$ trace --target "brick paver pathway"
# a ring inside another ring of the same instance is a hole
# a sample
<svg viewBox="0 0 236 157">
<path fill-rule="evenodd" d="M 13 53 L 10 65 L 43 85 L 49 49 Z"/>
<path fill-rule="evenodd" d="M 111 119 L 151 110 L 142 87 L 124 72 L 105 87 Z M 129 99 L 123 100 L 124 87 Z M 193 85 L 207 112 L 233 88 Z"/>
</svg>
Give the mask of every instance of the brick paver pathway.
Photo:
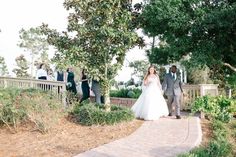
<svg viewBox="0 0 236 157">
<path fill-rule="evenodd" d="M 129 136 L 107 144 L 103 145 L 80 154 L 74 157 L 174 157 L 184 152 L 188 152 L 190 150 L 194 147 L 200 144 L 202 135 L 199 118 L 195 117 L 187 117 L 187 116 L 179 120 L 178 120 L 173 117 L 160 118 L 159 120 L 155 121 L 147 121 L 137 130 Z"/>
</svg>

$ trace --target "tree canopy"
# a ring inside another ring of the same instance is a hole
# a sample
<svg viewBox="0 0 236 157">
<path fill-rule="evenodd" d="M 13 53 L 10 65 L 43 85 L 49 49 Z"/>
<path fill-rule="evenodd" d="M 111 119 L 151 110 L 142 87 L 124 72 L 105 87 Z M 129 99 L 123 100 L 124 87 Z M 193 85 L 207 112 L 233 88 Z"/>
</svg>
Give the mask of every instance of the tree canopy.
<svg viewBox="0 0 236 157">
<path fill-rule="evenodd" d="M 150 0 L 150 3 L 145 6 L 141 16 L 142 26 L 145 32 L 151 37 L 158 36 L 162 43 L 162 44 L 149 51 L 148 55 L 151 62 L 165 64 L 170 63 L 184 59 L 190 64 L 196 66 L 207 66 L 213 69 L 218 68 L 222 69 L 224 66 L 236 72 L 236 22 L 236 2 L 232 0 L 154 0 Z"/>
<path fill-rule="evenodd" d="M 19 55 L 21 56 L 16 57 L 15 61 L 16 61 L 17 68 L 15 68 L 11 71 L 15 73 L 17 77 L 24 78 L 30 77 L 29 76 L 28 72 L 27 72 L 29 68 L 28 65 L 27 61 L 24 55 Z"/>
<path fill-rule="evenodd" d="M 39 28 L 31 28 L 27 30 L 23 29 L 22 28 L 19 32 L 20 42 L 19 40 L 18 46 L 24 49 L 25 51 L 30 53 L 31 59 L 31 76 L 33 76 L 35 63 L 37 65 L 40 61 L 38 58 L 36 61 L 36 58 L 40 56 L 42 57 L 39 59 L 46 59 L 41 56 L 46 56 L 47 56 L 47 52 L 49 49 L 49 45 L 45 36 L 44 36 Z M 45 61 L 47 60 L 43 60 Z M 41 61 L 42 62 L 42 60 Z"/>
<path fill-rule="evenodd" d="M 0 76 L 4 76 L 9 74 L 5 60 L 5 58 L 0 56 Z"/>
<path fill-rule="evenodd" d="M 140 80 L 144 80 L 143 79 L 147 72 L 147 70 L 149 66 L 149 62 L 145 60 L 137 60 L 129 63 L 129 67 L 133 68 L 134 69 L 134 73 L 133 71 L 132 75 L 136 75 Z"/>
</svg>

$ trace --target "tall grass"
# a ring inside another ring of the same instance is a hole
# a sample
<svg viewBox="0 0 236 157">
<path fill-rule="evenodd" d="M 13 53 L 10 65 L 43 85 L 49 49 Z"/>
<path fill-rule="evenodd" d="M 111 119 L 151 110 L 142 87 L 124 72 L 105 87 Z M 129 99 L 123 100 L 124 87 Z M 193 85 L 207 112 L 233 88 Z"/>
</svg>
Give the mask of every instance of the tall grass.
<svg viewBox="0 0 236 157">
<path fill-rule="evenodd" d="M 62 109 L 63 111 L 62 104 L 54 96 L 49 93 L 38 90 L 32 89 L 23 90 L 21 89 L 8 88 L 6 89 L 0 89 L 0 122 L 1 126 L 6 126 L 13 132 L 17 132 L 18 127 L 23 124 L 32 123 L 34 124 L 34 129 L 39 131 L 43 133 L 47 132 L 57 121 L 63 114 Z"/>
</svg>

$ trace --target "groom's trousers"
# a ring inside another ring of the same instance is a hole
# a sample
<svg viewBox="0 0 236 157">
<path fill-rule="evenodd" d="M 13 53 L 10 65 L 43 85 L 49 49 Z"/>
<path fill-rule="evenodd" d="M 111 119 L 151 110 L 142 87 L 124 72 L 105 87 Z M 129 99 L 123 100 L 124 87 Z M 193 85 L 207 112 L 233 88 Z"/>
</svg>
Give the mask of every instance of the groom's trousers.
<svg viewBox="0 0 236 157">
<path fill-rule="evenodd" d="M 167 102 L 169 113 L 172 113 L 173 111 L 173 104 L 175 104 L 175 107 L 176 115 L 178 115 L 179 117 L 180 113 L 180 102 L 181 96 L 179 95 L 167 95 L 168 101 Z"/>
</svg>

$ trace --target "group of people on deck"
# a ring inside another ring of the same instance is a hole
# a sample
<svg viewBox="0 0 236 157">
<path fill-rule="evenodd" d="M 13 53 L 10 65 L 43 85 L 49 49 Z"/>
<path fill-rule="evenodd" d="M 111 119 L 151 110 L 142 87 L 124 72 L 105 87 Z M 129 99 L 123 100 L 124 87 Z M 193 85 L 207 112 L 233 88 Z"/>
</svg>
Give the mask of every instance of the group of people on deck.
<svg viewBox="0 0 236 157">
<path fill-rule="evenodd" d="M 59 81 L 66 82 L 66 88 L 69 93 L 77 100 L 79 100 L 80 103 L 90 98 L 91 92 L 90 93 L 89 79 L 85 70 L 84 68 L 81 73 L 81 78 L 80 80 L 81 82 L 82 96 L 80 100 L 78 98 L 76 84 L 75 79 L 75 75 L 72 67 L 67 68 L 66 72 L 65 72 L 61 69 L 57 68 L 56 71 L 53 77 L 53 73 L 52 70 L 47 70 L 45 66 L 45 64 L 40 64 L 38 67 L 38 69 L 36 75 L 36 79 L 46 80 L 55 81 Z M 96 103 L 100 104 L 103 103 L 103 97 L 101 96 L 101 92 L 99 82 L 95 80 L 92 80 L 91 90 L 92 90 L 95 96 L 95 99 Z"/>
</svg>

